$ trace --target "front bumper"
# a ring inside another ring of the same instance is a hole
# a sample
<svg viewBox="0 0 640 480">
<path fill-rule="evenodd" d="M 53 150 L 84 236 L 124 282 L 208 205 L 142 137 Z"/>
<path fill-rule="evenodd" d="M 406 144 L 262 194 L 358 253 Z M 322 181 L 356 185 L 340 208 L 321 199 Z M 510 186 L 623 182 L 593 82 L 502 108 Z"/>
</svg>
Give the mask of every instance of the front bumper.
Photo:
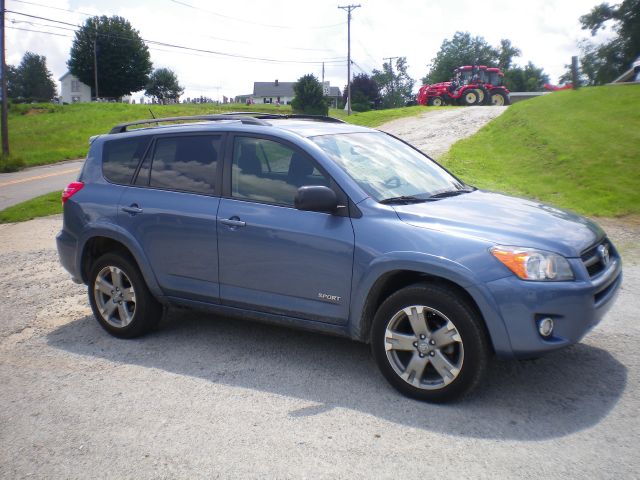
<svg viewBox="0 0 640 480">
<path fill-rule="evenodd" d="M 603 272 L 593 278 L 583 277 L 570 282 L 525 282 L 512 275 L 486 284 L 504 322 L 509 339 L 513 356 L 523 358 L 535 356 L 579 342 L 603 317 L 613 304 L 622 282 L 622 273 L 621 260 L 617 256 Z M 537 320 L 550 316 L 554 321 L 554 331 L 550 337 L 544 338 L 538 333 Z M 580 267 L 578 259 L 574 267 Z"/>
</svg>

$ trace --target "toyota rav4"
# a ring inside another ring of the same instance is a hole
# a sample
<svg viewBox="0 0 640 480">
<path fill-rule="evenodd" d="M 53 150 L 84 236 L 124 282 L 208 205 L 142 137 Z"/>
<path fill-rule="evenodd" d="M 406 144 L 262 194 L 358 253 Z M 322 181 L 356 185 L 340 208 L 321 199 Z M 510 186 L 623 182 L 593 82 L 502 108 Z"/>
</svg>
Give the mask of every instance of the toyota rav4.
<svg viewBox="0 0 640 480">
<path fill-rule="evenodd" d="M 79 178 L 63 191 L 64 219 L 57 241 L 60 260 L 75 281 L 87 284 L 89 301 L 99 324 L 116 337 L 142 336 L 157 324 L 165 308 L 175 305 L 207 310 L 228 318 L 247 318 L 343 336 L 369 343 L 376 362 L 387 381 L 405 395 L 433 402 L 447 401 L 468 392 L 479 382 L 492 356 L 507 358 L 536 356 L 576 343 L 599 321 L 612 304 L 622 279 L 620 256 L 601 228 L 586 218 L 534 201 L 477 189 L 463 182 L 422 152 L 389 134 L 324 117 L 236 114 L 139 121 L 115 126 L 110 133 L 93 138 Z"/>
</svg>

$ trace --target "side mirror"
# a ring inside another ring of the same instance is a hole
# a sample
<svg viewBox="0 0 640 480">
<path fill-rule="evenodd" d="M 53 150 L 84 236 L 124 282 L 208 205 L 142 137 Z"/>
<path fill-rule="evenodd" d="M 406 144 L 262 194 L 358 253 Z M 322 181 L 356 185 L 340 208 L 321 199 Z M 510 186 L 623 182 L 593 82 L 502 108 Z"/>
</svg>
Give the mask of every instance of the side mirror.
<svg viewBox="0 0 640 480">
<path fill-rule="evenodd" d="M 325 186 L 305 186 L 298 188 L 294 201 L 295 208 L 299 210 L 321 212 L 330 213 L 334 213 L 338 206 L 338 200 L 334 191 Z"/>
</svg>

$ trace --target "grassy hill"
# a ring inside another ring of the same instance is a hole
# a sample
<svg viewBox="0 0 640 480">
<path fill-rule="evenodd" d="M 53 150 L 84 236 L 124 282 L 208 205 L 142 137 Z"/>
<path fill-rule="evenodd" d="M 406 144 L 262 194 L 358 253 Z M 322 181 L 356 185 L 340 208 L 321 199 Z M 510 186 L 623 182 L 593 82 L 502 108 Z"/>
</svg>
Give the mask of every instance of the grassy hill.
<svg viewBox="0 0 640 480">
<path fill-rule="evenodd" d="M 217 106 L 209 104 L 152 105 L 105 103 L 82 103 L 84 104 L 62 105 L 43 104 L 33 105 L 16 105 L 12 107 L 9 118 L 11 153 L 14 158 L 18 160 L 16 167 L 41 165 L 83 157 L 87 154 L 89 137 L 97 134 L 106 133 L 116 124 L 139 119 L 152 118 L 150 111 L 158 118 L 164 117 L 209 114 L 237 111 L 256 111 L 268 113 L 291 113 L 290 106 L 256 105 L 249 106 L 238 104 Z M 418 106 L 397 109 L 359 113 L 348 117 L 343 110 L 331 110 L 330 115 L 347 120 L 352 123 L 374 127 L 393 119 L 418 114 L 426 108 Z"/>
<path fill-rule="evenodd" d="M 474 136 L 456 143 L 440 162 L 469 183 L 483 188 L 508 192 L 566 207 L 587 215 L 614 216 L 640 212 L 640 85 L 625 85 L 585 88 L 575 91 L 562 91 L 512 105 L 504 114 L 485 126 Z"/>
</svg>

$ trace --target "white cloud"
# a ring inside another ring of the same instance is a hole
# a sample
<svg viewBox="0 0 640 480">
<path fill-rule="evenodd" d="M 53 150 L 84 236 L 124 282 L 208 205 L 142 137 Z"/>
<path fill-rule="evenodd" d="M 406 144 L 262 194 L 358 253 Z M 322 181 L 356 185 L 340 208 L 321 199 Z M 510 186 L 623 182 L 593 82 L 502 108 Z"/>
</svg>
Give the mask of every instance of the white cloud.
<svg viewBox="0 0 640 480">
<path fill-rule="evenodd" d="M 495 46 L 501 38 L 508 38 L 523 52 L 517 63 L 524 64 L 530 60 L 545 70 L 555 82 L 572 56 L 578 54 L 577 41 L 589 35 L 581 29 L 578 19 L 601 0 L 534 0 L 527 2 L 501 0 L 492 2 L 429 0 L 361 0 L 361 7 L 353 11 L 352 32 L 352 57 L 355 63 L 353 73 L 380 67 L 385 56 L 407 56 L 410 75 L 419 82 L 443 41 L 459 30 L 482 36 Z M 128 19 L 144 38 L 175 44 L 233 54 L 282 60 L 313 61 L 346 57 L 346 12 L 337 8 L 342 2 L 319 0 L 308 2 L 291 0 L 216 2 L 201 0 L 183 0 L 199 9 L 192 9 L 172 0 L 100 1 L 32 0 L 43 5 L 93 14 L 120 15 Z M 168 67 L 174 70 L 186 89 L 185 96 L 205 95 L 213 98 L 251 93 L 254 81 L 294 81 L 306 72 L 321 76 L 321 63 L 268 63 L 152 46 L 150 52 L 155 67 Z M 72 38 L 7 29 L 7 62 L 16 65 L 27 50 L 47 56 L 48 65 L 57 79 L 64 73 Z M 7 0 L 7 9 L 81 25 L 86 17 L 80 14 Z M 346 60 L 325 63 L 325 78 L 341 88 L 346 84 Z M 7 26 L 49 31 L 64 35 L 73 35 L 70 31 L 7 21 Z M 9 14 L 7 18 L 41 24 L 45 21 Z M 261 26 L 265 24 L 289 27 L 281 28 Z M 338 24 L 328 28 L 313 27 Z"/>
</svg>

